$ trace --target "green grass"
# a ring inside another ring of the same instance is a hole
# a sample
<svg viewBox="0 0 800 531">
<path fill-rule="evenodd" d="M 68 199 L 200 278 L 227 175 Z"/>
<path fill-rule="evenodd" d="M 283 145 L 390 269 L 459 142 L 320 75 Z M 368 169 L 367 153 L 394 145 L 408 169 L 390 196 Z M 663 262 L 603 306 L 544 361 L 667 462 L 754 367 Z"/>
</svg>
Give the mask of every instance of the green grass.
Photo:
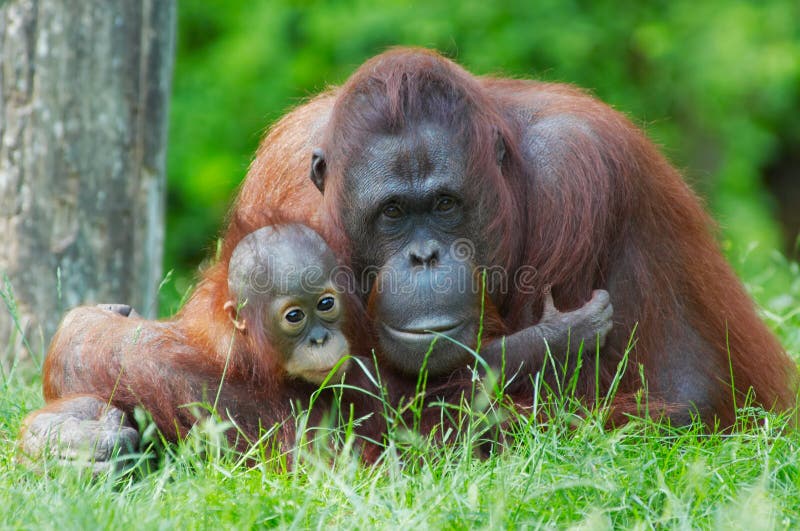
<svg viewBox="0 0 800 531">
<path fill-rule="evenodd" d="M 568 399 L 557 400 L 540 419 L 518 416 L 486 396 L 480 411 L 455 408 L 452 413 L 465 419 L 460 433 L 449 432 L 446 445 L 433 443 L 401 428 L 392 432 L 384 458 L 372 466 L 362 466 L 355 455 L 352 435 L 346 427 L 306 432 L 306 439 L 324 438 L 330 442 L 293 450 L 294 468 L 283 471 L 285 459 L 273 457 L 267 444 L 254 449 L 255 466 L 248 466 L 236 452 L 226 449 L 219 434 L 224 425 L 206 421 L 184 442 L 160 450 L 152 471 L 145 473 L 146 463 L 133 473 L 92 478 L 84 471 L 44 461 L 36 471 L 16 463 L 14 441 L 24 414 L 42 404 L 39 379 L 29 380 L 17 369 L 5 373 L 0 392 L 0 525 L 7 528 L 93 529 L 98 528 L 169 529 L 246 528 L 392 528 L 406 529 L 521 528 L 651 528 L 794 529 L 800 527 L 800 437 L 783 417 L 750 408 L 741 412 L 741 423 L 751 427 L 729 435 L 707 434 L 697 426 L 673 430 L 638 420 L 616 430 L 603 429 L 600 414 L 575 415 L 577 406 Z M 800 273 L 797 266 L 776 257 L 775 272 L 789 281 L 771 294 L 758 288 L 767 283 L 761 278 L 748 279 L 750 288 L 765 308 L 764 317 L 794 356 L 800 346 Z M 506 430 L 507 439 L 482 458 L 475 449 L 499 412 L 514 420 Z"/>
</svg>

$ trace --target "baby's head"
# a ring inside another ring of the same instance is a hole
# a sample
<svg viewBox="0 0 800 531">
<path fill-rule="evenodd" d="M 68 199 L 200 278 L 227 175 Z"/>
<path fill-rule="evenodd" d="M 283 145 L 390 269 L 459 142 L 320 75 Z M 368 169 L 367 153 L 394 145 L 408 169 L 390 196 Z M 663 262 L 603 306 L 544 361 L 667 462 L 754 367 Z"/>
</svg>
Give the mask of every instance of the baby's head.
<svg viewBox="0 0 800 531">
<path fill-rule="evenodd" d="M 344 318 L 343 299 L 332 282 L 337 266 L 336 258 L 329 246 L 315 231 L 301 224 L 288 224 L 263 227 L 245 236 L 235 248 L 229 263 L 228 274 L 229 299 L 223 306 L 237 329 L 251 337 L 251 344 L 257 347 L 254 355 L 266 355 L 270 350 L 277 353 L 279 365 L 283 367 L 287 374 L 314 383 L 321 383 L 342 358 L 349 354 L 349 345 L 342 329 Z M 347 361 L 338 365 L 337 378 L 346 369 Z"/>
</svg>

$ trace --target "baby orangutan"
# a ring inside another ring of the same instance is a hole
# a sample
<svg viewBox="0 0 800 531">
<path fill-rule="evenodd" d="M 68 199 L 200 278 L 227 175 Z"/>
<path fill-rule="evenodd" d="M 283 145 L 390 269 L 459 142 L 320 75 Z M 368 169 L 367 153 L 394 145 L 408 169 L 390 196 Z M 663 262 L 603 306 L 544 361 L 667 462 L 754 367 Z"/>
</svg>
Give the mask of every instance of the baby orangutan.
<svg viewBox="0 0 800 531">
<path fill-rule="evenodd" d="M 350 360 L 341 361 L 349 353 L 349 344 L 342 330 L 343 303 L 334 285 L 332 276 L 337 264 L 334 254 L 318 234 L 305 226 L 296 224 L 277 227 L 267 226 L 250 233 L 236 247 L 229 263 L 228 280 L 230 300 L 224 303 L 224 308 L 236 329 L 245 336 L 252 336 L 252 345 L 269 345 L 278 359 L 277 367 L 290 377 L 303 379 L 319 385 L 330 375 L 334 378 L 341 378 Z M 252 352 L 253 356 L 263 356 L 264 352 Z"/>
<path fill-rule="evenodd" d="M 337 261 L 331 249 L 317 233 L 303 225 L 288 224 L 263 227 L 243 237 L 232 253 L 228 269 L 229 293 L 210 309 L 217 317 L 218 328 L 192 329 L 184 326 L 183 313 L 168 321 L 145 321 L 127 305 L 107 304 L 74 308 L 65 316 L 49 348 L 45 363 L 43 385 L 47 406 L 25 418 L 20 439 L 23 453 L 32 458 L 46 452 L 68 462 L 86 456 L 95 471 L 108 469 L 114 447 L 135 449 L 140 438 L 130 421 L 133 409 L 140 406 L 149 412 L 160 430 L 169 441 L 185 435 L 197 420 L 197 408 L 186 408 L 186 404 L 211 403 L 222 417 L 231 420 L 250 437 L 257 438 L 261 427 L 282 422 L 291 415 L 293 402 L 306 400 L 326 378 L 340 380 L 348 366 L 349 343 L 344 334 L 345 306 L 333 283 Z M 147 365 L 158 371 L 160 384 L 147 394 L 137 391 L 145 385 L 138 369 Z M 295 437 L 289 426 L 281 427 L 281 437 L 288 445 Z M 110 401 L 102 399 L 103 389 L 114 388 Z"/>
</svg>

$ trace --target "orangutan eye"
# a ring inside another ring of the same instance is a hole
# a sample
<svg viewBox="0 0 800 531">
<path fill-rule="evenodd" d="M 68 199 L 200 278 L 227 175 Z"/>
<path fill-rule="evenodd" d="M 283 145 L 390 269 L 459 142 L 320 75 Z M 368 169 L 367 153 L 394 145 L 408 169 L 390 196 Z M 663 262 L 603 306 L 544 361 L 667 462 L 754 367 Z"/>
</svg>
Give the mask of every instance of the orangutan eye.
<svg viewBox="0 0 800 531">
<path fill-rule="evenodd" d="M 318 301 L 317 308 L 321 312 L 329 312 L 334 308 L 335 304 L 335 299 L 331 296 L 325 296 Z"/>
<path fill-rule="evenodd" d="M 318 300 L 316 307 L 316 312 L 320 318 L 330 323 L 332 323 L 339 319 L 342 309 L 341 305 L 337 303 L 336 296 L 329 292 L 327 292 L 322 294 Z"/>
<path fill-rule="evenodd" d="M 284 319 L 290 323 L 295 324 L 299 323 L 305 318 L 305 314 L 300 308 L 294 308 L 285 313 Z"/>
<path fill-rule="evenodd" d="M 392 219 L 398 219 L 402 217 L 403 213 L 402 209 L 396 203 L 391 203 L 384 208 L 382 212 L 385 217 Z"/>
<path fill-rule="evenodd" d="M 452 210 L 456 205 L 455 199 L 449 196 L 442 196 L 438 201 L 436 205 L 435 209 L 440 212 L 447 212 Z"/>
</svg>

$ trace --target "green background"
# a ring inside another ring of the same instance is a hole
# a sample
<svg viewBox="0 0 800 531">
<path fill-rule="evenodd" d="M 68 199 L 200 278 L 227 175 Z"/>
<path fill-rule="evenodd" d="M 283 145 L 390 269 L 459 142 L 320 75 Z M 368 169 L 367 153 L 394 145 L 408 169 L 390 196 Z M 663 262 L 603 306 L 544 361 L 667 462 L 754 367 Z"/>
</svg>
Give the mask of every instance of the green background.
<svg viewBox="0 0 800 531">
<path fill-rule="evenodd" d="M 365 59 L 395 45 L 418 45 L 437 49 L 479 75 L 488 73 L 573 83 L 587 89 L 628 116 L 650 136 L 707 201 L 721 227 L 720 241 L 736 267 L 758 283 L 758 271 L 796 266 L 773 253 L 774 248 L 794 257 L 800 195 L 800 4 L 795 0 L 740 2 L 726 0 L 649 2 L 572 1 L 506 2 L 435 1 L 416 4 L 405 2 L 298 2 L 223 0 L 188 0 L 179 3 L 178 41 L 168 149 L 168 216 L 165 269 L 175 271 L 161 291 L 161 315 L 173 313 L 196 278 L 197 265 L 212 252 L 229 204 L 263 133 L 280 115 L 330 84 L 342 83 Z M 788 289 L 786 276 L 771 274 L 769 292 L 777 296 Z"/>
</svg>

